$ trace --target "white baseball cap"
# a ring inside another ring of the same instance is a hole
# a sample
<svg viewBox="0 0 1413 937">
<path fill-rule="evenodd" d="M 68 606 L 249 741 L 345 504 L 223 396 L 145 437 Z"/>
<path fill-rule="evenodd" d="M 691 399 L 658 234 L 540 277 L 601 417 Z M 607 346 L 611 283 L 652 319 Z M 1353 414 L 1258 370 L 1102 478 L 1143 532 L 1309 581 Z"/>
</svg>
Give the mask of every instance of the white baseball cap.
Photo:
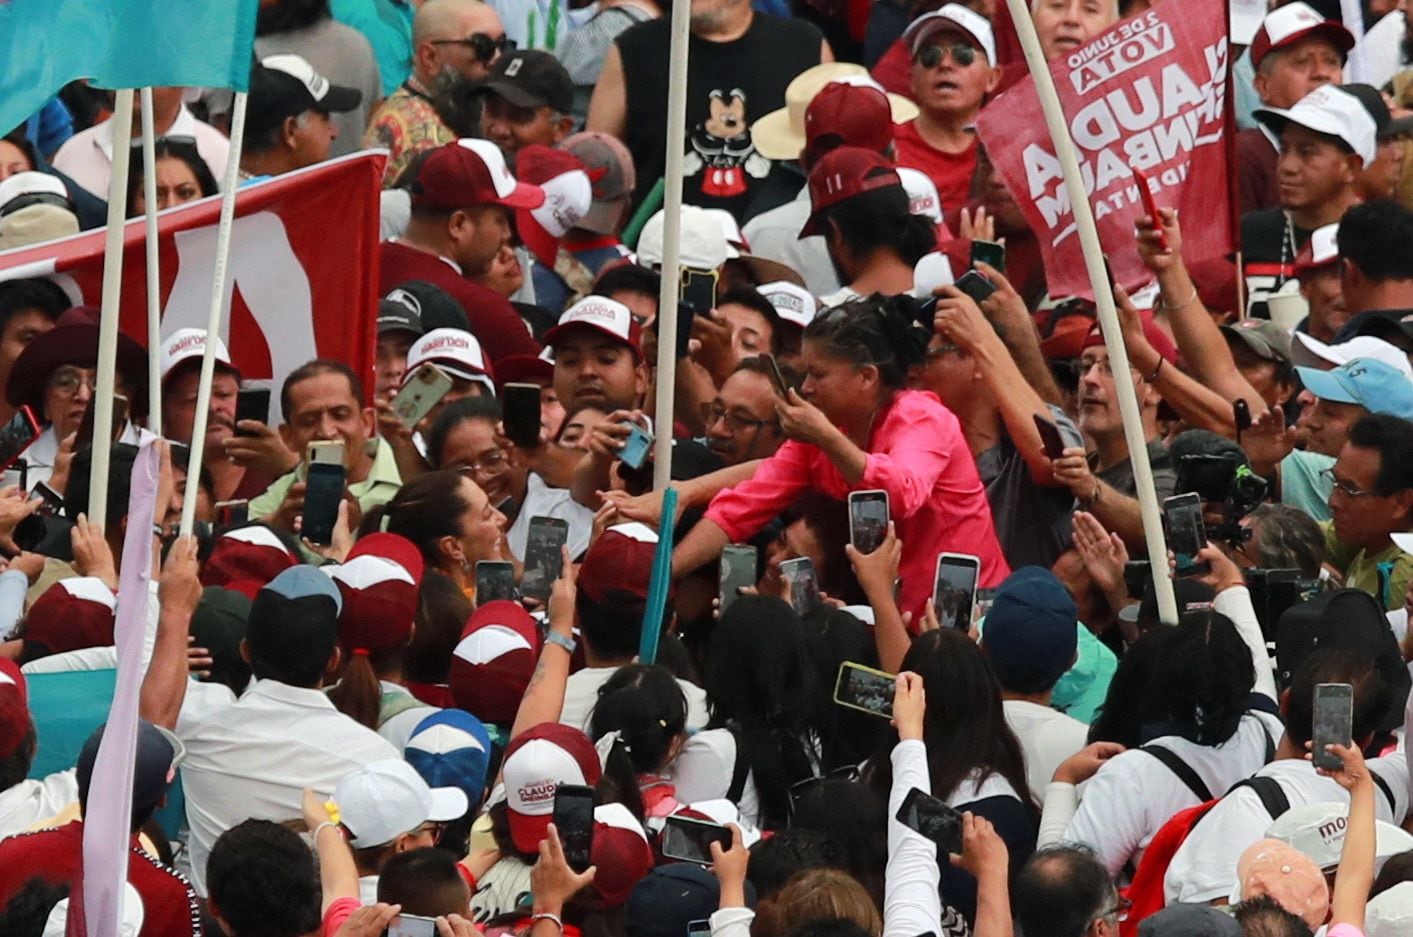
<svg viewBox="0 0 1413 937">
<path fill-rule="evenodd" d="M 1341 52 L 1346 53 L 1355 46 L 1355 38 L 1340 22 L 1326 19 L 1305 2 L 1286 3 L 1267 14 L 1251 40 L 1250 58 L 1253 66 L 1258 67 L 1266 56 L 1284 46 L 1295 43 L 1316 32 L 1322 32 Z"/>
<path fill-rule="evenodd" d="M 806 289 L 788 281 L 776 281 L 757 286 L 757 291 L 773 306 L 778 316 L 783 320 L 801 328 L 807 327 L 817 313 L 818 305 L 813 295 Z"/>
<path fill-rule="evenodd" d="M 909 210 L 911 214 L 926 217 L 935 225 L 943 224 L 943 217 L 938 190 L 935 184 L 927 174 L 913 168 L 898 166 L 897 171 L 909 200 Z"/>
<path fill-rule="evenodd" d="M 545 333 L 544 340 L 546 346 L 553 347 L 569 327 L 582 326 L 594 329 L 630 347 L 636 355 L 641 354 L 641 327 L 627 306 L 615 300 L 599 296 L 589 296 L 569 307 L 561 316 L 556 326 Z"/>
<path fill-rule="evenodd" d="M 1298 254 L 1294 264 L 1297 275 L 1334 263 L 1339 258 L 1338 239 L 1338 222 L 1315 229 L 1305 247 Z"/>
<path fill-rule="evenodd" d="M 1326 344 L 1301 331 L 1294 334 L 1297 341 L 1292 344 L 1292 362 L 1298 366 L 1322 368 L 1328 364 L 1337 367 L 1359 358 L 1377 360 L 1396 369 L 1408 379 L 1413 382 L 1413 369 L 1405 352 L 1387 341 L 1370 336 L 1357 336 L 1345 342 L 1335 345 Z"/>
<path fill-rule="evenodd" d="M 468 331 L 454 328 L 439 328 L 425 334 L 415 342 L 408 352 L 407 367 L 404 383 L 411 379 L 413 373 L 421 364 L 431 361 L 451 376 L 480 384 L 487 389 L 489 396 L 495 396 L 495 385 L 492 372 L 477 338 Z"/>
<path fill-rule="evenodd" d="M 679 253 L 679 265 L 695 269 L 716 270 L 728 260 L 740 256 L 739 244 L 743 241 L 739 228 L 728 212 L 682 204 Z M 662 264 L 665 217 L 664 210 L 659 210 L 644 224 L 636 249 L 638 263 L 657 267 Z"/>
<path fill-rule="evenodd" d="M 1357 97 L 1333 85 L 1323 85 L 1311 91 L 1290 108 L 1257 108 L 1253 115 L 1278 136 L 1289 122 L 1312 131 L 1341 139 L 1361 159 L 1365 167 L 1372 164 L 1377 154 L 1377 126 L 1369 111 Z"/>
<path fill-rule="evenodd" d="M 903 43 L 914 56 L 922 44 L 934 33 L 945 28 L 957 29 L 973 39 L 987 57 L 988 64 L 995 65 L 997 56 L 992 28 L 987 19 L 970 9 L 957 3 L 949 3 L 941 8 L 918 18 L 911 23 L 903 35 Z"/>
<path fill-rule="evenodd" d="M 333 799 L 338 806 L 341 824 L 350 831 L 350 844 L 358 849 L 384 845 L 428 822 L 446 822 L 460 818 L 468 811 L 470 805 L 466 793 L 455 787 L 430 788 L 408 763 L 400 759 L 388 759 L 369 763 L 342 778 L 336 786 Z"/>
<path fill-rule="evenodd" d="M 163 343 L 160 355 L 160 372 L 163 382 L 176 366 L 192 358 L 201 358 L 205 352 L 207 334 L 205 329 L 191 328 L 184 328 L 176 331 Z M 226 345 L 218 336 L 215 341 L 215 361 L 232 368 L 230 356 Z"/>
<path fill-rule="evenodd" d="M 1268 837 L 1286 842 L 1308 857 L 1322 869 L 1331 869 L 1339 864 L 1346 834 L 1349 808 L 1347 804 L 1335 802 L 1323 802 L 1292 807 L 1268 827 L 1266 833 Z M 1391 823 L 1376 820 L 1375 858 L 1382 861 L 1393 855 L 1413 849 L 1413 836 Z"/>
</svg>

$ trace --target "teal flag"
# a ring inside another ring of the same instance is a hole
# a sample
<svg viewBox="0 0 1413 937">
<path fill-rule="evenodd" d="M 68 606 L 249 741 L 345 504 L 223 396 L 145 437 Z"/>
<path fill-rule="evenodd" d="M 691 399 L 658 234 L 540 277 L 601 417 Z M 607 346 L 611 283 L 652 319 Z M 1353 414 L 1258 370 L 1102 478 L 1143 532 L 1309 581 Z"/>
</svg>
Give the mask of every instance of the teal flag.
<svg viewBox="0 0 1413 937">
<path fill-rule="evenodd" d="M 259 0 L 0 0 L 0 134 L 19 126 L 68 82 L 85 78 L 102 88 L 138 88 L 148 86 L 202 86 L 247 90 Z"/>
</svg>

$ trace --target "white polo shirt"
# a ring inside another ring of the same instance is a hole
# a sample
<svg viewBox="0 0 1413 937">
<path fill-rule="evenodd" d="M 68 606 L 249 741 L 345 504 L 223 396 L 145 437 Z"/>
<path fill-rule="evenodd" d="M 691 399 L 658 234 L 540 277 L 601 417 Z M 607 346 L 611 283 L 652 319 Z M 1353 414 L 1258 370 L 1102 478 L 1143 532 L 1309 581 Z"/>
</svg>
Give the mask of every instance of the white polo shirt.
<svg viewBox="0 0 1413 937">
<path fill-rule="evenodd" d="M 337 710 L 322 690 L 301 688 L 266 679 L 256 679 L 236 702 L 213 705 L 187 693 L 176 729 L 188 752 L 181 768 L 190 833 L 191 878 L 198 893 L 205 896 L 205 869 L 210 849 L 220 834 L 250 817 L 284 822 L 301 816 L 302 791 L 306 787 L 328 795 L 342 777 L 372 761 L 400 758 L 400 753 L 382 737 Z"/>
<path fill-rule="evenodd" d="M 1223 799 L 1196 825 L 1171 859 L 1164 882 L 1165 902 L 1204 903 L 1229 896 L 1235 888 L 1237 860 L 1250 845 L 1264 837 L 1272 819 L 1255 791 L 1242 787 Z M 1318 775 L 1310 763 L 1300 759 L 1281 759 L 1255 773 L 1278 780 L 1292 807 L 1322 802 L 1348 803 L 1349 795 L 1335 780 Z M 1369 769 L 1384 780 L 1394 795 L 1395 808 L 1392 812 L 1382 791 L 1376 790 L 1374 798 L 1376 818 L 1400 826 L 1408 810 L 1409 774 L 1403 751 L 1368 761 Z"/>
<path fill-rule="evenodd" d="M 111 172 L 114 129 L 111 118 L 73 135 L 58 150 L 52 161 L 54 167 L 72 178 L 77 184 L 101 199 L 107 199 Z M 189 137 L 194 138 L 198 152 L 219 184 L 225 173 L 229 154 L 229 141 L 220 131 L 196 118 L 183 103 L 173 125 L 162 135 L 168 137 Z M 134 121 L 134 140 L 138 139 L 137 121 Z"/>
</svg>

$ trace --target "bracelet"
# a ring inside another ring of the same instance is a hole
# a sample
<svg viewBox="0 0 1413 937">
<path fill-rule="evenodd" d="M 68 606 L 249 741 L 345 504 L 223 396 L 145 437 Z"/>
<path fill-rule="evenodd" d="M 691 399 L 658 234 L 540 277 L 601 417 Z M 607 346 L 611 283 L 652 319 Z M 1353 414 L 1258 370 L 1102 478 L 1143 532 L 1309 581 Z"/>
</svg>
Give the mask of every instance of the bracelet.
<svg viewBox="0 0 1413 937">
<path fill-rule="evenodd" d="M 1168 311 L 1175 311 L 1183 308 L 1194 302 L 1198 297 L 1198 291 L 1194 284 L 1191 296 L 1182 303 L 1176 305 L 1168 304 L 1161 295 L 1156 307 Z"/>
<path fill-rule="evenodd" d="M 1086 509 L 1092 509 L 1098 502 L 1102 493 L 1102 485 L 1096 477 L 1093 493 L 1086 499 L 1082 499 Z"/>
<path fill-rule="evenodd" d="M 564 929 L 564 925 L 561 917 L 555 914 L 546 912 L 535 913 L 531 917 L 531 923 L 532 927 L 537 922 L 541 920 L 547 920 L 553 922 L 563 934 Z"/>
<path fill-rule="evenodd" d="M 340 824 L 326 820 L 317 825 L 314 830 L 312 835 L 316 843 L 320 833 L 326 828 L 332 828 L 338 831 L 341 838 L 344 836 Z"/>
<path fill-rule="evenodd" d="M 1166 360 L 1160 355 L 1158 363 L 1150 374 L 1142 376 L 1145 383 L 1153 384 L 1156 380 Z"/>
</svg>

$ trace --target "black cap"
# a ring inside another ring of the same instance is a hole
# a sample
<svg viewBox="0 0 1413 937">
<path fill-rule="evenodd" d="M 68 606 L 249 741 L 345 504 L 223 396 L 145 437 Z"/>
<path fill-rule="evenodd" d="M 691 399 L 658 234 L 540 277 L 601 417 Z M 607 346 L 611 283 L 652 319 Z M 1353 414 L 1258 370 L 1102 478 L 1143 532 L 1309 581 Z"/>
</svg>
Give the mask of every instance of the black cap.
<svg viewBox="0 0 1413 937">
<path fill-rule="evenodd" d="M 1213 588 L 1195 579 L 1179 578 L 1173 581 L 1174 597 L 1179 619 L 1190 611 L 1210 609 L 1216 594 Z M 1154 585 L 1151 580 L 1144 587 L 1141 602 L 1136 606 L 1129 606 L 1120 613 L 1120 617 L 1127 621 L 1136 621 L 1140 630 L 1145 631 L 1161 624 Z"/>
<path fill-rule="evenodd" d="M 570 114 L 573 107 L 574 85 L 564 65 L 553 54 L 540 50 L 528 49 L 502 53 L 497 59 L 489 76 L 479 84 L 478 91 L 494 92 L 513 105 L 519 107 L 548 106 L 560 114 Z"/>
<path fill-rule="evenodd" d="M 185 752 L 184 747 L 175 735 L 144 720 L 139 720 L 134 763 L 133 794 L 133 815 L 142 815 L 157 805 L 166 791 Z M 99 747 L 106 728 L 106 723 L 93 731 L 85 742 L 78 756 L 76 767 L 77 782 L 83 795 L 81 799 L 86 801 Z"/>
<path fill-rule="evenodd" d="M 402 290 L 396 289 L 380 301 L 377 319 L 377 332 L 380 336 L 385 333 L 399 331 L 409 332 L 416 336 L 422 336 L 424 332 L 418 308 L 410 301 L 410 297 Z"/>
<path fill-rule="evenodd" d="M 294 54 L 267 55 L 252 67 L 247 105 L 247 127 L 253 135 L 266 131 L 282 123 L 284 119 L 312 110 L 328 114 L 350 112 L 362 103 L 362 93 L 357 89 L 333 84 L 302 57 Z"/>
<path fill-rule="evenodd" d="M 1376 88 L 1367 84 L 1353 83 L 1340 86 L 1342 90 L 1356 97 L 1374 121 L 1376 129 L 1376 138 L 1381 142 L 1395 135 L 1390 133 L 1391 115 L 1383 96 Z"/>
<path fill-rule="evenodd" d="M 203 591 L 201 600 L 190 621 L 190 632 L 196 646 L 206 648 L 210 653 L 215 667 L 242 664 L 240 646 L 245 637 L 252 603 L 250 598 L 239 592 L 218 586 L 206 586 Z"/>
<path fill-rule="evenodd" d="M 414 280 L 400 283 L 385 295 L 379 309 L 379 333 L 396 328 L 412 328 L 420 335 L 441 328 L 454 328 L 472 332 L 468 317 L 459 302 L 443 289 L 427 281 Z M 390 302 L 400 306 L 399 321 L 405 323 L 409 316 L 416 320 L 416 328 L 404 324 L 384 327 L 383 316 L 391 312 Z"/>
</svg>

